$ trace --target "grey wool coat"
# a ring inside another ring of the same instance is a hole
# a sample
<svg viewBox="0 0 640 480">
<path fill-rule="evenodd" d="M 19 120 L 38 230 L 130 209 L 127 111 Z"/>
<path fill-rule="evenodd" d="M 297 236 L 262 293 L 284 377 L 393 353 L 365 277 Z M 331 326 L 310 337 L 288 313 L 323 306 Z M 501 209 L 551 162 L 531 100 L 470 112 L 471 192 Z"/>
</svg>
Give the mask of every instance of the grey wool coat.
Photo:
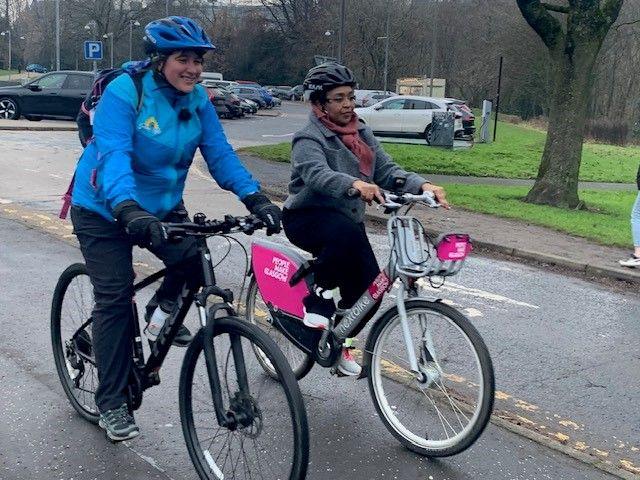
<svg viewBox="0 0 640 480">
<path fill-rule="evenodd" d="M 391 189 L 394 177 L 402 176 L 406 177 L 405 191 L 418 194 L 426 180 L 417 174 L 404 171 L 385 153 L 369 127 L 360 122 L 358 129 L 360 136 L 374 152 L 372 176 L 368 177 L 360 173 L 358 158 L 344 145 L 339 136 L 321 123 L 315 115 L 311 113 L 307 125 L 295 134 L 293 139 L 291 163 L 292 167 L 289 195 L 284 203 L 284 207 L 291 210 L 314 207 L 322 207 L 339 211 L 359 223 L 364 221 L 365 203 L 361 199 L 348 197 L 347 193 L 355 180 L 359 179 L 370 183 L 374 183 L 384 189 Z"/>
</svg>

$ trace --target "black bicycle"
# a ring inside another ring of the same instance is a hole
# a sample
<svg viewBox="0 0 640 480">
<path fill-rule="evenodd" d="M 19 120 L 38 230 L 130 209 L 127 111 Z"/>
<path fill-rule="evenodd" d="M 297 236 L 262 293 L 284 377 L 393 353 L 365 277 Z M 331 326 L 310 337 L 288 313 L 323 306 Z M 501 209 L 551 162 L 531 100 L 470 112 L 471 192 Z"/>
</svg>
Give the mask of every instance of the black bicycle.
<svg viewBox="0 0 640 480">
<path fill-rule="evenodd" d="M 216 285 L 214 270 L 206 239 L 211 236 L 238 233 L 251 234 L 263 224 L 253 216 L 241 217 L 225 216 L 223 221 L 207 220 L 203 214 L 195 214 L 193 223 L 164 223 L 170 240 L 191 236 L 196 237 L 205 281 L 203 287 L 195 290 L 185 286 L 172 313 L 166 321 L 155 342 L 150 342 L 151 353 L 145 362 L 136 305 L 133 301 L 134 337 L 132 348 L 134 364 L 129 380 L 128 403 L 131 412 L 141 406 L 144 390 L 160 383 L 159 371 L 173 341 L 194 301 L 202 324 L 184 355 L 179 384 L 179 411 L 185 439 L 191 459 L 201 479 L 243 478 L 252 479 L 303 479 L 306 475 L 309 451 L 308 424 L 303 400 L 295 377 L 284 356 L 270 337 L 259 328 L 238 317 L 233 307 L 233 293 Z M 88 421 L 97 424 L 100 416 L 94 400 L 98 379 L 92 343 L 92 312 L 94 303 L 91 283 L 84 264 L 76 263 L 68 267 L 59 278 L 53 296 L 51 315 L 51 335 L 56 368 L 65 392 L 75 410 Z M 136 292 L 158 281 L 167 273 L 164 268 L 134 285 Z M 277 373 L 277 382 L 264 372 L 255 352 L 267 357 Z M 208 307 L 207 300 L 214 295 L 223 300 Z"/>
</svg>

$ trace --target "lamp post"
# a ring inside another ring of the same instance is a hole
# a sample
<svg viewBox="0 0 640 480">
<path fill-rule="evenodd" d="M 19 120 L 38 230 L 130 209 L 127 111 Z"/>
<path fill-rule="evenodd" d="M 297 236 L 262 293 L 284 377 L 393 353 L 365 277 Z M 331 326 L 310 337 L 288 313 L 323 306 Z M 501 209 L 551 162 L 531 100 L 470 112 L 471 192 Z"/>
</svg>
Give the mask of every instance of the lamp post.
<svg viewBox="0 0 640 480">
<path fill-rule="evenodd" d="M 12 50 L 11 31 L 9 30 L 5 30 L 7 31 L 0 32 L 0 35 L 4 37 L 5 36 L 9 37 L 8 38 L 8 53 L 9 57 L 8 61 L 9 79 L 10 81 L 11 74 L 11 70 L 12 64 L 11 60 Z"/>
<path fill-rule="evenodd" d="M 384 89 L 385 93 L 387 92 L 388 88 L 388 67 L 389 45 L 389 36 L 387 35 L 385 36 L 381 36 L 377 37 L 377 40 L 385 39 L 385 49 L 384 70 Z"/>
<path fill-rule="evenodd" d="M 324 34 L 327 38 L 328 36 L 330 41 L 331 47 L 331 55 L 334 59 L 335 57 L 335 47 L 333 37 L 335 33 L 335 31 L 333 30 L 326 30 Z"/>
<path fill-rule="evenodd" d="M 342 64 L 343 60 L 343 56 L 345 39 L 345 27 L 346 7 L 345 0 L 341 0 L 340 28 L 339 44 L 338 57 L 338 63 Z"/>
<path fill-rule="evenodd" d="M 133 27 L 139 27 L 140 25 L 139 21 L 130 19 L 129 22 L 129 61 L 133 60 L 132 59 L 132 35 Z"/>
<path fill-rule="evenodd" d="M 109 38 L 110 40 L 110 68 L 114 69 L 114 47 L 113 49 L 114 41 L 114 36 L 113 31 L 109 33 L 103 34 L 103 38 L 105 39 Z"/>
<path fill-rule="evenodd" d="M 56 51 L 56 70 L 59 71 L 60 69 L 60 17 L 59 4 L 59 0 L 55 0 L 55 15 L 56 37 L 55 45 Z"/>
<path fill-rule="evenodd" d="M 93 27 L 97 27 L 96 22 L 92 20 L 87 24 L 84 27 L 85 31 L 86 30 L 91 34 L 93 33 L 92 30 Z M 91 63 L 93 63 L 93 71 L 96 72 L 97 72 L 97 63 L 95 60 Z"/>
</svg>

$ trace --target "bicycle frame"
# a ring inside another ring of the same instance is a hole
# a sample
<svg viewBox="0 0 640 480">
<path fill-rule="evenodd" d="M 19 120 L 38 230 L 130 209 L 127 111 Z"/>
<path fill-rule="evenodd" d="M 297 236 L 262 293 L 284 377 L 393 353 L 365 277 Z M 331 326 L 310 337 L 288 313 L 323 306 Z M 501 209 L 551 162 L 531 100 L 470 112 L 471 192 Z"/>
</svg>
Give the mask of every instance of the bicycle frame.
<svg viewBox="0 0 640 480">
<path fill-rule="evenodd" d="M 237 314 L 232 306 L 233 294 L 230 290 L 217 287 L 210 252 L 206 242 L 206 235 L 196 236 L 198 254 L 200 255 L 204 284 L 199 290 L 184 286 L 173 312 L 166 320 L 155 341 L 150 343 L 151 353 L 145 363 L 135 298 L 133 303 L 134 339 L 133 346 L 134 374 L 139 385 L 132 386 L 132 409 L 138 409 L 141 403 L 143 391 L 160 383 L 159 371 L 178 332 L 191 306 L 195 302 L 204 336 L 204 347 L 206 364 L 217 421 L 223 427 L 233 428 L 238 422 L 251 421 L 227 411 L 224 407 L 222 397 L 214 344 L 215 313 L 221 310 L 231 317 Z M 238 380 L 239 391 L 244 395 L 250 395 L 243 353 L 239 338 L 230 337 L 230 342 Z M 149 276 L 134 285 L 134 293 L 162 278 L 167 272 L 166 268 Z M 210 308 L 208 316 L 206 311 L 207 299 L 212 295 L 221 297 L 223 302 L 213 304 Z"/>
<path fill-rule="evenodd" d="M 451 275 L 458 272 L 464 259 L 471 248 L 468 237 L 454 234 L 445 235 L 434 249 L 424 241 L 424 232 L 420 223 L 412 217 L 397 215 L 398 211 L 403 205 L 391 202 L 384 206 L 391 215 L 386 225 L 391 249 L 387 266 L 383 268 L 367 289 L 350 309 L 336 312 L 336 319 L 331 320 L 328 328 L 320 332 L 302 326 L 302 305 L 292 306 L 283 300 L 313 269 L 308 262 L 301 261 L 287 249 L 273 243 L 264 241 L 254 242 L 253 255 L 253 268 L 260 291 L 269 309 L 275 325 L 292 343 L 305 352 L 313 355 L 316 362 L 323 366 L 332 366 L 345 340 L 357 333 L 398 279 L 396 304 L 400 317 L 403 336 L 411 369 L 415 372 L 419 372 L 416 353 L 411 337 L 404 303 L 407 297 L 418 298 L 419 294 L 416 281 L 430 274 Z M 295 293 L 298 304 L 310 289 Z M 292 272 L 287 262 L 297 264 L 300 270 Z M 307 285 L 312 288 L 313 282 L 306 278 Z M 434 262 L 430 261 L 431 256 L 438 259 Z M 279 294 L 272 294 L 276 290 L 280 290 Z M 277 303 L 268 301 L 273 298 Z M 254 259 L 259 254 L 259 261 Z"/>
</svg>

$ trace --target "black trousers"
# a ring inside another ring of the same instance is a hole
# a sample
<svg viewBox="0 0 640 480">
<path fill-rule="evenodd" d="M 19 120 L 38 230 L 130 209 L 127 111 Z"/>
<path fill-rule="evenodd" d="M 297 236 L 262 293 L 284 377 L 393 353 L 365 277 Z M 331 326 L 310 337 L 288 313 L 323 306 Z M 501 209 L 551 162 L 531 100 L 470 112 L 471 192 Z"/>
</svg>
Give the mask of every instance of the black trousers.
<svg viewBox="0 0 640 480">
<path fill-rule="evenodd" d="M 283 226 L 288 239 L 296 246 L 313 254 L 318 259 L 314 269 L 315 281 L 318 286 L 328 289 L 339 287 L 342 299 L 339 306 L 343 308 L 350 308 L 373 281 L 380 271 L 378 264 L 366 234 L 364 224 L 355 222 L 346 216 L 336 211 L 323 208 L 310 208 L 291 210 L 285 209 L 283 213 Z"/>
<path fill-rule="evenodd" d="M 132 307 L 134 272 L 132 262 L 132 242 L 120 227 L 89 210 L 74 206 L 71 210 L 71 218 L 94 290 L 95 304 L 93 312 L 92 335 L 98 373 L 99 383 L 95 396 L 96 404 L 101 412 L 118 407 L 127 401 L 126 389 L 132 365 L 132 344 L 133 334 Z M 195 240 L 188 238 L 178 243 L 168 244 L 152 252 L 167 265 L 167 274 L 156 294 L 156 300 L 173 300 L 178 296 L 186 280 L 201 282 L 202 273 Z M 172 222 L 180 222 L 188 220 L 187 212 L 181 207 L 173 211 L 162 220 Z"/>
</svg>

